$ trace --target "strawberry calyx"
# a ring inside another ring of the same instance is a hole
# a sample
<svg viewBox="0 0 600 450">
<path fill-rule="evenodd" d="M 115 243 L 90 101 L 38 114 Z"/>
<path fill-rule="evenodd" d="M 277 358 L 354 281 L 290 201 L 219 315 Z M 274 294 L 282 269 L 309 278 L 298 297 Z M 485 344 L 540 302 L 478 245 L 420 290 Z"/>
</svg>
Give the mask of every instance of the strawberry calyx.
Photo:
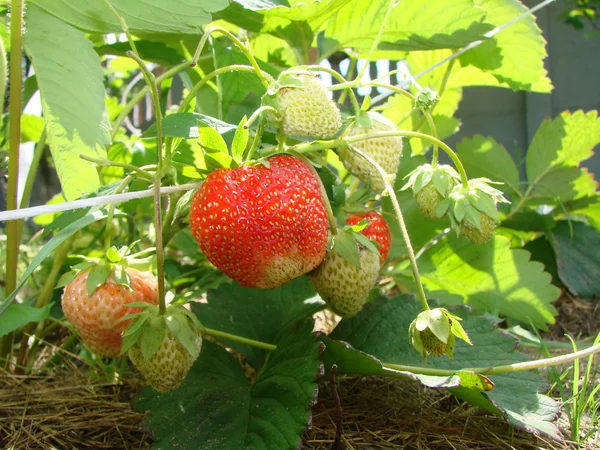
<svg viewBox="0 0 600 450">
<path fill-rule="evenodd" d="M 474 241 L 480 243 L 486 242 L 492 237 L 495 226 L 500 223 L 500 219 L 497 208 L 497 202 L 509 203 L 500 190 L 494 188 L 489 184 L 498 184 L 486 178 L 469 179 L 468 188 L 458 184 L 453 188 L 448 197 L 441 202 L 438 211 L 449 216 L 452 228 L 458 235 L 462 234 Z M 469 230 L 480 232 L 470 233 Z"/>
<path fill-rule="evenodd" d="M 361 261 L 360 250 L 363 248 L 376 254 L 381 257 L 378 249 L 380 245 L 375 240 L 371 240 L 361 233 L 370 223 L 367 219 L 363 219 L 359 223 L 351 225 L 346 225 L 338 230 L 337 234 L 332 237 L 332 243 L 330 251 L 335 251 L 350 264 L 360 269 L 361 267 Z"/>
<path fill-rule="evenodd" d="M 159 306 L 140 302 L 136 302 L 126 305 L 130 307 L 140 307 L 141 311 L 126 316 L 121 320 L 132 320 L 123 333 L 123 342 L 121 350 L 122 355 L 126 354 L 134 345 L 138 345 L 145 362 L 151 359 L 156 353 L 166 335 L 178 341 L 194 359 L 198 356 L 196 341 L 202 330 L 202 325 L 195 315 L 181 304 L 170 304 L 167 308 L 165 314 L 159 314 Z"/>
<path fill-rule="evenodd" d="M 437 356 L 447 355 L 448 357 L 453 358 L 453 351 L 455 344 L 455 338 L 459 338 L 472 346 L 472 344 L 467 334 L 460 323 L 461 318 L 451 313 L 446 308 L 436 308 L 424 311 L 418 314 L 409 327 L 409 340 L 414 349 L 421 353 L 425 359 L 430 355 Z"/>
<path fill-rule="evenodd" d="M 105 253 L 102 258 L 92 258 L 82 255 L 75 255 L 76 258 L 84 260 L 83 262 L 73 265 L 70 270 L 61 276 L 58 281 L 56 288 L 64 287 L 72 281 L 82 272 L 90 270 L 86 283 L 87 293 L 90 297 L 97 288 L 105 284 L 110 277 L 115 284 L 123 286 L 132 292 L 131 282 L 131 278 L 125 269 L 132 268 L 142 271 L 150 271 L 156 265 L 154 253 L 155 249 L 151 248 L 131 255 L 131 249 L 140 241 L 136 241 L 127 247 L 123 246 L 118 249 L 114 246 L 110 247 Z"/>
<path fill-rule="evenodd" d="M 441 218 L 445 214 L 446 210 L 441 206 L 453 188 L 462 181 L 460 176 L 452 166 L 446 165 L 436 165 L 435 167 L 430 164 L 425 164 L 418 167 L 406 176 L 408 180 L 401 190 L 405 190 L 412 188 L 413 194 L 420 209 L 425 216 L 435 220 Z"/>
</svg>

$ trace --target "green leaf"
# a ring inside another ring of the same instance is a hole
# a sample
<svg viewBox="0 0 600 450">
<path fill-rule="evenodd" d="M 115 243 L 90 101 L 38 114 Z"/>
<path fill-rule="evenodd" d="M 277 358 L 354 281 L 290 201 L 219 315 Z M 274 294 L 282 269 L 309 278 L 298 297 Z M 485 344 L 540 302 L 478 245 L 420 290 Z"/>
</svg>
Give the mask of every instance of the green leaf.
<svg viewBox="0 0 600 450">
<path fill-rule="evenodd" d="M 333 249 L 339 253 L 347 262 L 353 265 L 358 268 L 362 267 L 361 266 L 360 254 L 357 243 L 354 237 L 349 233 L 342 233 L 336 237 L 335 235 Z"/>
<path fill-rule="evenodd" d="M 45 319 L 49 316 L 52 304 L 49 304 L 41 308 L 36 308 L 26 304 L 18 303 L 11 303 L 1 316 L 0 321 L 0 337 L 5 335 L 31 322 L 38 322 Z"/>
<path fill-rule="evenodd" d="M 276 342 L 277 350 L 272 353 L 266 365 L 254 383 L 249 383 L 244 376 L 238 360 L 231 354 L 211 342 L 205 341 L 199 357 L 179 389 L 167 394 L 160 395 L 150 389 L 145 390 L 136 403 L 136 408 L 143 411 L 150 410 L 146 423 L 153 433 L 156 448 L 166 449 L 243 450 L 248 449 L 283 450 L 300 448 L 302 431 L 309 425 L 311 414 L 310 408 L 317 393 L 317 385 L 315 379 L 321 368 L 321 364 L 318 360 L 318 344 L 311 335 L 313 320 L 306 320 L 293 327 L 292 332 L 288 326 Z"/>
<path fill-rule="evenodd" d="M 44 126 L 44 121 L 42 117 L 35 116 L 28 114 L 23 114 L 21 117 L 21 142 L 39 142 Z"/>
<path fill-rule="evenodd" d="M 491 24 L 483 22 L 485 11 L 480 8 L 475 8 L 471 0 L 436 0 L 435 8 L 431 8 L 431 3 L 425 0 L 414 0 L 409 2 L 401 2 L 392 11 L 383 33 L 380 49 L 397 51 L 416 50 L 429 50 L 443 48 L 459 48 L 484 37 L 482 35 L 493 28 Z M 335 13 L 327 23 L 324 37 L 338 41 L 338 49 L 349 47 L 358 49 L 365 57 L 381 27 L 389 2 L 385 0 L 359 2 L 350 2 Z"/>
<path fill-rule="evenodd" d="M 204 160 L 208 170 L 210 170 L 222 167 L 228 168 L 235 166 L 235 162 L 229 154 L 227 145 L 219 133 L 214 129 L 208 125 L 202 122 L 198 122 L 199 142 L 205 153 L 204 156 Z"/>
<path fill-rule="evenodd" d="M 249 117 L 257 108 L 261 106 L 261 99 L 266 90 L 254 72 L 231 71 L 219 76 L 219 80 L 222 95 L 221 102 L 223 120 L 232 123 L 239 123 L 244 115 Z M 237 49 L 231 47 L 227 41 L 217 40 L 214 46 L 215 57 L 218 62 L 218 67 L 223 67 L 233 64 L 248 64 L 247 57 Z M 280 69 L 258 60 L 259 67 L 271 75 L 275 78 L 279 75 Z"/>
<path fill-rule="evenodd" d="M 453 360 L 445 357 L 436 358 L 430 357 L 425 365 L 422 357 L 410 345 L 407 338 L 410 323 L 421 310 L 415 296 L 403 295 L 390 300 L 379 298 L 372 301 L 354 318 L 342 320 L 330 336 L 333 339 L 346 341 L 358 350 L 374 356 L 387 363 L 443 369 L 459 370 L 466 367 L 486 367 L 527 361 L 528 357 L 515 351 L 517 341 L 498 330 L 484 317 L 467 317 L 462 309 L 459 314 L 463 319 L 462 324 L 472 341 L 473 347 L 457 339 Z M 538 392 L 546 387 L 545 381 L 541 376 L 527 372 L 515 372 L 488 377 L 494 384 L 494 389 L 488 392 L 483 392 L 479 389 L 458 387 L 450 389 L 452 393 L 469 402 L 497 414 L 503 414 L 513 426 L 554 439 L 559 438 L 558 428 L 551 422 L 560 408 L 553 400 Z"/>
<path fill-rule="evenodd" d="M 119 285 L 124 286 L 131 290 L 131 278 L 122 265 L 116 265 L 113 270 L 113 274 L 114 282 Z M 132 265 L 127 265 L 130 267 Z"/>
<path fill-rule="evenodd" d="M 594 228 L 580 222 L 574 222 L 560 221 L 552 231 L 551 238 L 552 245 L 556 254 L 556 262 L 560 279 L 574 295 L 585 298 L 600 297 L 600 252 L 600 232 Z"/>
<path fill-rule="evenodd" d="M 110 125 L 105 104 L 104 77 L 98 56 L 93 49 L 92 43 L 85 38 L 84 34 L 61 21 L 47 14 L 35 5 L 30 3 L 27 10 L 27 31 L 24 37 L 25 49 L 32 60 L 40 90 L 48 140 L 64 194 L 70 200 L 80 197 L 84 194 L 96 191 L 100 184 L 96 168 L 88 162 L 81 159 L 78 155 L 83 154 L 93 157 L 106 157 L 105 145 L 110 144 Z"/>
<path fill-rule="evenodd" d="M 187 139 L 194 138 L 198 138 L 198 122 L 202 122 L 215 129 L 221 136 L 236 130 L 236 126 L 203 114 L 193 113 L 174 113 L 166 116 L 162 122 L 162 132 L 164 137 L 177 137 Z M 152 124 L 144 133 L 145 138 L 156 137 L 156 124 Z"/>
<path fill-rule="evenodd" d="M 311 316 L 323 305 L 305 277 L 301 277 L 274 290 L 252 289 L 242 287 L 236 284 L 224 284 L 215 290 L 209 290 L 207 294 L 207 303 L 192 303 L 192 309 L 204 326 L 226 332 L 269 343 L 274 343 L 282 330 L 286 330 L 297 320 Z M 239 352 L 243 353 L 254 367 L 260 367 L 266 355 L 265 351 L 254 347 L 232 341 L 225 344 Z"/>
<path fill-rule="evenodd" d="M 553 323 L 556 311 L 552 303 L 560 295 L 560 290 L 551 284 L 551 276 L 545 272 L 542 264 L 530 260 L 530 254 L 522 249 L 510 249 L 510 240 L 501 236 L 497 236 L 487 244 L 475 244 L 464 238 L 457 238 L 452 232 L 437 244 L 424 253 L 419 260 L 419 266 L 422 278 L 429 297 L 438 299 L 444 304 L 467 304 L 483 310 L 502 314 L 526 323 L 531 323 L 541 329 L 546 329 L 546 324 Z"/>
<path fill-rule="evenodd" d="M 201 26 L 208 24 L 212 19 L 210 13 L 218 11 L 227 7 L 229 1 L 223 0 L 207 0 L 192 2 L 181 0 L 169 0 L 168 5 L 162 0 L 110 0 L 113 6 L 126 22 L 131 33 L 136 35 L 161 34 L 184 34 L 201 35 Z M 76 0 L 31 0 L 30 3 L 38 6 L 53 15 L 84 31 L 94 33 L 121 33 L 122 29 L 117 19 L 103 1 L 83 2 Z"/>
<path fill-rule="evenodd" d="M 519 183 L 520 183 L 519 171 L 512 158 L 505 148 L 491 137 L 485 137 L 481 135 L 477 135 L 472 138 L 465 138 L 458 143 L 456 147 L 459 156 L 470 178 L 475 178 L 482 177 L 491 179 L 505 184 L 497 187 L 510 196 L 520 193 Z"/>
<path fill-rule="evenodd" d="M 121 261 L 122 257 L 117 248 L 113 246 L 109 248 L 106 252 L 106 257 L 109 261 L 113 263 L 117 263 Z"/>
<path fill-rule="evenodd" d="M 417 167 L 427 162 L 422 155 L 412 156 L 410 151 L 407 148 L 403 153 L 398 173 L 396 179 L 395 189 L 398 200 L 402 208 L 402 212 L 414 247 L 419 248 L 426 244 L 447 226 L 447 222 L 441 220 L 435 221 L 428 218 L 423 215 L 418 206 L 411 190 L 401 190 L 402 186 L 406 183 L 405 177 Z M 389 260 L 395 259 L 406 254 L 406 249 L 400 228 L 396 220 L 387 220 L 390 230 L 393 244 L 390 249 Z M 388 197 L 384 197 L 382 201 L 384 217 L 395 217 L 395 213 L 391 201 Z"/>
<path fill-rule="evenodd" d="M 45 244 L 29 263 L 14 291 L 4 299 L 0 306 L 0 316 L 2 315 L 28 279 L 39 265 L 63 242 L 75 233 L 90 224 L 96 221 L 101 220 L 106 218 L 106 211 L 96 211 L 90 213 L 83 217 L 71 223 L 64 228 Z"/>
<path fill-rule="evenodd" d="M 65 273 L 59 278 L 55 287 L 55 289 L 64 287 L 65 286 L 75 279 L 78 273 L 71 271 Z"/>
<path fill-rule="evenodd" d="M 547 56 L 545 41 L 533 15 L 529 15 L 510 26 L 479 46 L 467 52 L 460 57 L 461 64 L 465 66 L 470 64 L 482 70 L 490 73 L 501 83 L 506 84 L 513 90 L 523 90 L 547 93 L 551 91 L 553 87 L 542 62 Z M 527 7 L 517 0 L 475 0 L 476 5 L 487 11 L 486 21 L 496 26 L 504 25 L 527 11 Z"/>
<path fill-rule="evenodd" d="M 104 285 L 106 282 L 110 273 L 109 267 L 103 264 L 99 264 L 94 266 L 91 270 L 88 276 L 86 284 L 87 290 L 87 294 L 91 297 L 95 290 L 100 286 Z"/>
<path fill-rule="evenodd" d="M 232 146 L 232 156 L 235 161 L 239 163 L 242 161 L 242 158 L 248 142 L 249 136 L 249 130 L 245 126 L 248 117 L 244 116 L 240 122 L 237 128 L 233 139 Z"/>
<path fill-rule="evenodd" d="M 572 113 L 565 111 L 553 120 L 548 119 L 544 120 L 537 131 L 527 151 L 526 164 L 528 182 L 534 186 L 531 195 L 539 198 L 552 200 L 557 196 L 562 202 L 594 194 L 596 185 L 587 173 L 578 168 L 580 163 L 592 156 L 594 147 L 600 143 L 600 121 L 597 117 L 597 111 L 591 111 L 587 113 L 580 111 Z"/>
<path fill-rule="evenodd" d="M 158 351 L 167 330 L 167 327 L 163 316 L 151 316 L 144 324 L 142 337 L 141 335 L 140 347 L 142 355 L 145 361 L 147 361 Z"/>
<path fill-rule="evenodd" d="M 182 62 L 185 58 L 174 49 L 163 42 L 159 42 L 137 39 L 135 44 L 141 58 L 146 61 L 154 62 L 169 67 L 177 65 Z M 125 53 L 131 49 L 128 42 L 118 42 L 108 45 L 103 45 L 95 47 L 96 52 L 100 55 L 113 55 L 125 57 L 128 55 Z"/>
</svg>

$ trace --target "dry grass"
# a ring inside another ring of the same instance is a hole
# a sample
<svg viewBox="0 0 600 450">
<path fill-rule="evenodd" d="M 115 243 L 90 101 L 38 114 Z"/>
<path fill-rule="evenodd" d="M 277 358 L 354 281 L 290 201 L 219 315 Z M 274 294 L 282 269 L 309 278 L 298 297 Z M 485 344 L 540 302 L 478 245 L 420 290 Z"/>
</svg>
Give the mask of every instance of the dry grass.
<svg viewBox="0 0 600 450">
<path fill-rule="evenodd" d="M 31 376 L 23 377 L 4 373 L 0 374 L 0 448 L 20 450 L 39 449 L 82 449 L 86 448 L 101 449 L 145 449 L 149 447 L 149 440 L 141 428 L 144 415 L 133 411 L 130 404 L 130 394 L 136 387 L 127 383 L 121 386 L 110 384 L 92 384 L 80 373 L 71 370 L 70 372 L 57 372 L 47 376 Z"/>
<path fill-rule="evenodd" d="M 567 445 L 538 438 L 510 427 L 503 418 L 486 413 L 480 409 L 461 402 L 447 392 L 428 389 L 412 382 L 371 377 L 357 378 L 342 378 L 338 384 L 343 414 L 343 442 L 348 450 L 357 449 L 481 450 L 496 450 L 511 449 L 526 450 L 541 449 L 554 450 L 570 448 Z M 321 391 L 319 402 L 313 409 L 313 428 L 306 434 L 304 448 L 308 450 L 331 449 L 334 441 L 336 412 L 335 403 L 326 386 Z"/>
</svg>

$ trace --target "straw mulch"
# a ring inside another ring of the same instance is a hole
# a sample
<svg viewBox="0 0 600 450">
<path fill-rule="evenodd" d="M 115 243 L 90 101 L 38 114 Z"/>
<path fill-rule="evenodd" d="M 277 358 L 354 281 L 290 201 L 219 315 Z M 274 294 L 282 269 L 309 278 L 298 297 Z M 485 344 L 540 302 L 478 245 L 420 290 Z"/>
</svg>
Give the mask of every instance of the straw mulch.
<svg viewBox="0 0 600 450">
<path fill-rule="evenodd" d="M 354 449 L 485 450 L 501 450 L 506 449 L 531 450 L 536 449 L 555 450 L 571 448 L 566 444 L 536 437 L 510 427 L 503 418 L 489 414 L 480 409 L 460 401 L 446 391 L 439 391 L 425 388 L 414 382 L 373 377 L 355 378 L 341 378 L 337 385 L 341 402 L 343 431 L 342 444 L 339 448 Z M 313 408 L 313 428 L 306 434 L 304 448 L 308 450 L 331 449 L 335 439 L 337 408 L 328 386 L 323 386 L 318 404 Z"/>
<path fill-rule="evenodd" d="M 128 383 L 118 386 L 111 384 L 91 384 L 80 372 L 58 372 L 47 376 L 31 376 L 23 377 L 4 373 L 0 373 L 0 448 L 20 450 L 39 449 L 80 449 L 84 448 L 105 449 L 145 449 L 149 447 L 149 440 L 141 428 L 144 415 L 133 411 L 130 404 L 132 386 Z"/>
</svg>

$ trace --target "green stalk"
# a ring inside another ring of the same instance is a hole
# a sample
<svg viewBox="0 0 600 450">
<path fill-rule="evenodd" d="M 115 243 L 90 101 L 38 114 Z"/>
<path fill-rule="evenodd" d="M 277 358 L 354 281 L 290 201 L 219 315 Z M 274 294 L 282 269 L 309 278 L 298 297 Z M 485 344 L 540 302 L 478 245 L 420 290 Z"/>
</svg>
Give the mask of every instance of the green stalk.
<svg viewBox="0 0 600 450">
<path fill-rule="evenodd" d="M 47 305 L 51 297 L 57 281 L 61 268 L 74 240 L 74 235 L 60 245 L 53 254 L 53 260 L 50 272 L 47 277 L 42 288 L 39 292 L 35 304 L 35 308 L 42 308 Z M 29 323 L 23 331 L 21 341 L 19 354 L 17 360 L 17 365 L 25 367 L 27 363 L 27 353 L 28 347 L 27 343 L 30 336 L 38 326 L 42 329 L 44 320 L 38 323 Z"/>
<path fill-rule="evenodd" d="M 20 208 L 25 208 L 29 206 L 30 199 L 33 186 L 39 165 L 46 143 L 46 129 L 45 126 L 39 140 L 36 144 L 31 164 L 29 169 L 24 188 L 20 204 Z M 18 237 L 16 241 L 21 242 L 24 222 L 23 221 L 19 221 Z"/>
<path fill-rule="evenodd" d="M 246 338 L 236 335 L 216 330 L 203 327 L 201 331 L 202 334 L 214 337 L 228 340 L 239 343 L 248 345 L 270 351 L 275 351 L 278 347 L 274 345 Z"/>
<path fill-rule="evenodd" d="M 383 169 L 371 156 L 360 150 L 354 147 L 350 146 L 351 150 L 364 158 L 378 171 L 382 178 L 387 192 L 391 200 L 405 244 L 407 251 L 413 275 L 417 289 L 418 296 L 423 310 L 425 311 L 430 310 L 421 280 L 418 266 L 410 238 L 397 197 L 393 188 L 387 179 L 387 174 Z"/>
<path fill-rule="evenodd" d="M 80 156 L 81 159 L 94 163 L 99 166 L 106 167 L 118 167 L 126 169 L 135 172 L 147 181 L 153 181 L 154 177 L 152 174 L 143 169 L 128 163 L 114 162 L 107 159 L 99 158 L 95 158 L 82 154 Z"/>
<path fill-rule="evenodd" d="M 544 359 L 497 366 L 468 368 L 459 369 L 460 371 L 471 372 L 486 375 L 492 375 L 522 371 L 531 370 L 563 364 L 568 362 L 586 357 L 600 352 L 600 343 L 584 350 L 554 357 Z M 454 374 L 458 370 L 436 369 L 430 369 L 416 366 L 411 366 L 386 363 L 382 363 L 384 367 L 395 370 L 432 375 L 446 376 Z"/>
<path fill-rule="evenodd" d="M 354 72 L 356 69 L 357 62 L 357 58 L 356 57 L 349 54 L 348 53 L 349 61 L 349 65 L 346 77 L 350 78 L 352 77 Z M 344 90 L 340 96 L 338 102 L 338 104 L 342 105 L 345 101 L 345 98 L 349 91 L 345 90 Z"/>
<path fill-rule="evenodd" d="M 245 129 L 249 129 L 252 124 L 263 112 L 268 111 L 276 115 L 277 118 L 279 118 L 279 111 L 271 106 L 264 105 L 260 107 L 247 119 L 247 120 L 244 126 Z"/>
<path fill-rule="evenodd" d="M 113 140 L 118 132 L 119 128 L 125 119 L 130 113 L 136 104 L 142 100 L 150 91 L 150 87 L 145 86 L 126 104 L 124 106 L 121 112 L 115 121 L 111 124 L 112 128 L 112 132 L 111 137 Z M 158 84 L 167 79 L 188 68 L 190 63 L 186 61 L 170 69 L 155 79 Z"/>
<path fill-rule="evenodd" d="M 411 93 L 405 90 L 393 85 L 382 83 L 377 82 L 373 82 L 368 84 L 375 87 L 379 87 L 391 90 L 410 99 L 414 105 L 416 101 L 416 97 Z M 425 118 L 429 126 L 431 135 L 437 139 L 438 137 L 437 129 L 434 121 L 430 112 L 420 109 L 421 112 Z M 434 143 L 433 146 L 432 165 L 435 169 L 438 163 L 439 154 L 438 145 Z M 417 129 L 421 127 L 418 125 Z"/>
<path fill-rule="evenodd" d="M 372 44 L 367 57 L 366 62 L 362 67 L 356 77 L 354 82 L 359 83 L 363 76 L 369 63 L 372 59 L 374 53 L 381 39 L 381 37 L 389 19 L 392 11 L 394 7 L 398 6 L 399 1 L 395 0 L 390 0 L 387 10 L 380 26 L 377 34 L 375 39 Z"/>
<path fill-rule="evenodd" d="M 162 114 L 160 106 L 160 101 L 156 79 L 139 56 L 130 50 L 126 54 L 137 62 L 151 91 L 157 128 L 157 168 L 154 178 L 154 216 L 156 240 L 157 275 L 158 281 L 158 294 L 159 314 L 166 314 L 165 291 L 164 260 L 164 254 L 161 217 L 162 210 L 161 205 L 161 196 L 160 192 L 163 168 L 162 121 Z"/>
<path fill-rule="evenodd" d="M 544 359 L 497 366 L 469 368 L 455 369 L 437 369 L 420 366 L 403 365 L 383 362 L 384 374 L 394 376 L 392 372 L 384 370 L 403 371 L 418 374 L 438 376 L 450 376 L 460 372 L 471 372 L 483 375 L 492 375 L 537 369 L 562 364 L 596 354 L 600 352 L 600 343 L 587 349 L 572 353 Z M 278 347 L 275 345 L 208 328 L 202 328 L 202 334 L 236 342 L 271 351 L 275 351 Z"/>
<path fill-rule="evenodd" d="M 244 65 L 230 65 L 215 70 L 206 75 L 202 80 L 197 83 L 193 87 L 183 100 L 177 112 L 184 112 L 187 107 L 198 91 L 209 81 L 213 78 L 223 73 L 231 71 L 236 71 L 255 72 L 255 69 L 252 67 Z"/>
<path fill-rule="evenodd" d="M 340 74 L 334 70 L 326 67 L 311 65 L 306 67 L 306 69 L 312 71 L 319 71 L 328 73 L 337 80 L 344 85 L 348 81 Z M 360 113 L 360 107 L 355 94 L 352 88 L 346 87 L 343 92 L 348 94 L 352 104 L 355 116 L 358 116 Z"/>
<path fill-rule="evenodd" d="M 0 38 L 0 111 L 4 111 L 5 96 L 6 92 L 7 82 L 7 62 L 6 51 L 3 39 Z"/>
<path fill-rule="evenodd" d="M 461 177 L 463 186 L 468 188 L 468 178 L 465 170 L 460 160 L 453 150 L 446 144 L 442 141 L 427 134 L 413 131 L 403 130 L 393 130 L 389 131 L 383 131 L 367 135 L 362 135 L 326 141 L 320 141 L 313 143 L 297 144 L 289 149 L 302 153 L 310 152 L 320 150 L 335 148 L 345 144 L 350 144 L 379 137 L 404 136 L 402 137 L 418 138 L 437 145 L 448 154 L 454 163 Z"/>
<path fill-rule="evenodd" d="M 113 221 L 114 211 L 117 205 L 113 203 L 109 207 L 107 214 L 106 222 L 105 235 L 105 241 L 104 245 L 105 253 L 111 246 L 111 242 L 114 230 L 113 229 Z M 117 188 L 115 194 L 121 193 L 133 180 L 133 178 L 131 175 L 127 175 L 121 182 Z"/>
<path fill-rule="evenodd" d="M 216 32 L 218 32 L 228 37 L 239 49 L 246 57 L 252 65 L 254 71 L 260 80 L 264 87 L 268 89 L 270 82 L 274 81 L 270 75 L 262 71 L 252 53 L 240 40 L 227 30 L 219 27 L 208 27 L 203 35 L 194 55 L 191 65 L 195 65 L 210 35 Z"/>
<path fill-rule="evenodd" d="M 9 105 L 10 139 L 8 171 L 8 182 L 6 200 L 7 211 L 17 209 L 18 174 L 21 130 L 20 122 L 21 118 L 22 75 L 21 66 L 22 33 L 23 23 L 23 0 L 11 0 L 11 19 L 10 23 L 11 41 L 10 64 L 10 94 Z M 11 292 L 16 288 L 19 245 L 19 231 L 22 221 L 9 221 L 6 225 L 7 246 L 6 251 L 6 261 L 5 292 Z M 4 358 L 11 352 L 13 335 L 10 333 L 2 338 L 0 345 L 0 358 Z"/>
</svg>

